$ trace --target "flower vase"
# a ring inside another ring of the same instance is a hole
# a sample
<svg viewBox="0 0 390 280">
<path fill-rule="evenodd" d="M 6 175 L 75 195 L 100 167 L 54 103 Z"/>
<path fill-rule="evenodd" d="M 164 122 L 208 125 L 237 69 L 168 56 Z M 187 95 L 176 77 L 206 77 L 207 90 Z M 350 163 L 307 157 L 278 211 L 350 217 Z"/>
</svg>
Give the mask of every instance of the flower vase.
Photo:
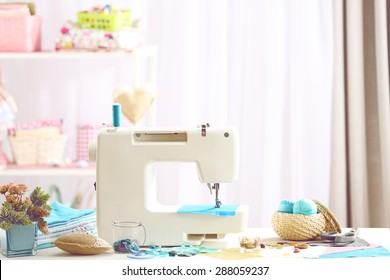
<svg viewBox="0 0 390 280">
<path fill-rule="evenodd" d="M 36 255 L 37 247 L 37 222 L 34 222 L 30 225 L 13 225 L 6 231 L 6 235 L 5 246 L 3 253 L 6 257 L 10 257 L 31 256 Z"/>
</svg>

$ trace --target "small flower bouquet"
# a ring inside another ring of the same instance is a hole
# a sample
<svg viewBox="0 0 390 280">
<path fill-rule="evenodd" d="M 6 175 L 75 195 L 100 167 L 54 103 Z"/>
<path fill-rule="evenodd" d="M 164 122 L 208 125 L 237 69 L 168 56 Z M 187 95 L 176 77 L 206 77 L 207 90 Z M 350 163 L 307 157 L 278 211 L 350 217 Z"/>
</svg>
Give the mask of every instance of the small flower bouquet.
<svg viewBox="0 0 390 280">
<path fill-rule="evenodd" d="M 36 187 L 31 193 L 29 197 L 23 197 L 28 190 L 28 187 L 24 184 L 15 184 L 12 183 L 0 186 L 0 192 L 5 198 L 5 200 L 0 207 L 0 228 L 6 230 L 10 228 L 13 224 L 18 225 L 30 225 L 34 222 L 37 222 L 38 227 L 42 233 L 46 235 L 49 233 L 47 222 L 43 219 L 51 214 L 51 208 L 48 202 L 50 198 L 50 195 L 44 192 L 40 187 Z"/>
</svg>

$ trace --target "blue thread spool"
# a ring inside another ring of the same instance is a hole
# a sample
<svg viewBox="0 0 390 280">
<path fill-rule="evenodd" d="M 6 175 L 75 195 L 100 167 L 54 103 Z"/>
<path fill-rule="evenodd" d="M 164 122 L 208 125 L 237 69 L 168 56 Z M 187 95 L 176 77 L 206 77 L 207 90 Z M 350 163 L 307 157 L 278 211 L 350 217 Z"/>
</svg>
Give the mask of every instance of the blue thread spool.
<svg viewBox="0 0 390 280">
<path fill-rule="evenodd" d="M 116 103 L 114 104 L 113 104 L 112 108 L 113 126 L 116 127 L 120 127 L 121 125 L 121 105 L 117 103 Z"/>
</svg>

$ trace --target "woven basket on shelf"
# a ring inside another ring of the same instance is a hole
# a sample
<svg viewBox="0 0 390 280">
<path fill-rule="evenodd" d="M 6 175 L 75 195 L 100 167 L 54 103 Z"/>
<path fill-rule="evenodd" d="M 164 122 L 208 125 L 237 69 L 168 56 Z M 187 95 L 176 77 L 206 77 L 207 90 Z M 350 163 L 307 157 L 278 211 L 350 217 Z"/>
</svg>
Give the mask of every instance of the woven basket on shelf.
<svg viewBox="0 0 390 280">
<path fill-rule="evenodd" d="M 318 213 L 314 215 L 310 215 L 283 213 L 277 211 L 273 214 L 272 221 L 272 227 L 275 232 L 282 238 L 288 240 L 309 240 L 317 238 L 321 233 L 326 232 L 341 232 L 340 226 L 337 220 L 331 211 L 318 201 L 316 200 L 312 200 L 317 204 Z"/>
<path fill-rule="evenodd" d="M 27 165 L 46 164 L 50 161 L 62 161 L 63 159 L 67 136 L 63 134 L 49 137 L 24 137 L 20 138 L 14 137 L 9 137 L 12 149 L 13 156 L 16 164 L 21 165 Z"/>
</svg>

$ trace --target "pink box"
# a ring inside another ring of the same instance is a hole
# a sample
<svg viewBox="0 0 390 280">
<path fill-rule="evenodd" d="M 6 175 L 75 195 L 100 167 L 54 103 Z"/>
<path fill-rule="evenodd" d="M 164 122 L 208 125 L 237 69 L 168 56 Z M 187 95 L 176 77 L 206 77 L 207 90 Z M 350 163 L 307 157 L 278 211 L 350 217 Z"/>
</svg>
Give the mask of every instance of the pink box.
<svg viewBox="0 0 390 280">
<path fill-rule="evenodd" d="M 33 52 L 41 50 L 41 17 L 36 15 L 34 16 L 0 16 L 0 52 Z"/>
<path fill-rule="evenodd" d="M 97 136 L 99 131 L 101 127 L 101 125 L 91 124 L 81 124 L 77 125 L 77 160 L 84 160 L 88 161 L 89 159 L 89 144 L 93 141 L 97 139 Z"/>
</svg>

